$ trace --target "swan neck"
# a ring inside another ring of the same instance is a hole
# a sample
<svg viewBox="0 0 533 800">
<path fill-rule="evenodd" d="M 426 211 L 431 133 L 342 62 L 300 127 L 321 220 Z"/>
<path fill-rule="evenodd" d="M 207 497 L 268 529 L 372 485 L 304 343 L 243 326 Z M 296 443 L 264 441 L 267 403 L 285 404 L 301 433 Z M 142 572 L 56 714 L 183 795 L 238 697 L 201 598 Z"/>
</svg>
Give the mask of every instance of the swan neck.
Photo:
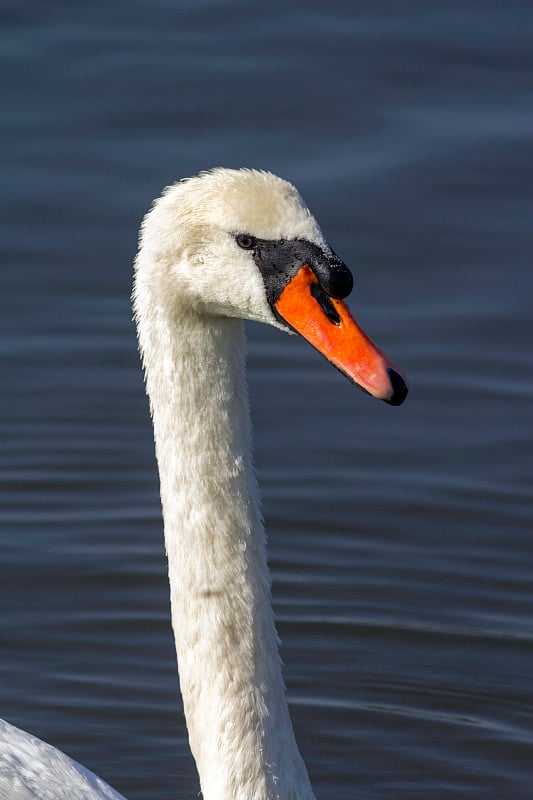
<svg viewBox="0 0 533 800">
<path fill-rule="evenodd" d="M 172 314 L 158 313 L 148 320 L 137 308 L 139 333 L 154 424 L 169 571 L 172 616 L 181 688 L 191 748 L 197 764 L 204 800 L 314 800 L 306 770 L 296 744 L 286 702 L 270 595 L 270 582 L 258 493 L 252 463 L 251 432 L 245 376 L 245 329 L 241 320 L 207 317 L 173 307 Z"/>
</svg>

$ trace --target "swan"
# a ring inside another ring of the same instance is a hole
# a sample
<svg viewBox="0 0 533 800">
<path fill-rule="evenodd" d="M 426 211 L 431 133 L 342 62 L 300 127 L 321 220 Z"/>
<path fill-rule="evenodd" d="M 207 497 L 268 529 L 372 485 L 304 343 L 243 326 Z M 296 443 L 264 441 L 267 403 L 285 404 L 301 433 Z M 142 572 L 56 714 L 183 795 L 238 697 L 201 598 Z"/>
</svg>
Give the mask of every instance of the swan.
<svg viewBox="0 0 533 800">
<path fill-rule="evenodd" d="M 327 243 L 317 223 L 292 184 L 266 171 L 218 168 L 168 186 L 142 221 L 135 267 L 133 305 L 154 430 L 168 562 L 171 609 L 181 689 L 191 749 L 196 762 L 204 800 L 315 800 L 307 771 L 297 746 L 286 701 L 271 601 L 265 538 L 252 459 L 252 441 L 245 373 L 244 319 L 259 321 L 302 336 L 360 388 L 392 405 L 400 405 L 407 395 L 407 381 L 399 369 L 378 349 L 357 325 L 343 300 L 353 288 L 352 274 Z M 0 800 L 118 800 L 123 797 L 64 754 L 4 722 L 0 726 Z"/>
</svg>

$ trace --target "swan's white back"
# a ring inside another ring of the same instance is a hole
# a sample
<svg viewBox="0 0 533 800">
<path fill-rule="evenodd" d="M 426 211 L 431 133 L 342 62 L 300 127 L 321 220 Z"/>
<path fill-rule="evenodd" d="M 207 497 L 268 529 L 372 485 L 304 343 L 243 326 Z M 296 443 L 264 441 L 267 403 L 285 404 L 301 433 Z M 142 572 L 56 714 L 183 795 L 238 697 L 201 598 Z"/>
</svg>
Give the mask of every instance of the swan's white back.
<svg viewBox="0 0 533 800">
<path fill-rule="evenodd" d="M 125 800 L 124 797 L 91 772 L 55 748 L 0 719 L 0 800 Z"/>
</svg>

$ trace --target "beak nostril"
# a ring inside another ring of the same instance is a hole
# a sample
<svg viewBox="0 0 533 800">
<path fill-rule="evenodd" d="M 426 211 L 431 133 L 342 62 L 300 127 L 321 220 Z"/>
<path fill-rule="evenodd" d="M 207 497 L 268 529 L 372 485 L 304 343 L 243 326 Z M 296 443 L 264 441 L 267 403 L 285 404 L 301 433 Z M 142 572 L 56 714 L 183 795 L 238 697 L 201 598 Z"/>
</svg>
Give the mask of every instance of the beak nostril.
<svg viewBox="0 0 533 800">
<path fill-rule="evenodd" d="M 332 323 L 338 326 L 341 324 L 341 319 L 335 307 L 330 298 L 319 283 L 312 283 L 310 293 L 320 306 L 327 319 Z"/>
</svg>

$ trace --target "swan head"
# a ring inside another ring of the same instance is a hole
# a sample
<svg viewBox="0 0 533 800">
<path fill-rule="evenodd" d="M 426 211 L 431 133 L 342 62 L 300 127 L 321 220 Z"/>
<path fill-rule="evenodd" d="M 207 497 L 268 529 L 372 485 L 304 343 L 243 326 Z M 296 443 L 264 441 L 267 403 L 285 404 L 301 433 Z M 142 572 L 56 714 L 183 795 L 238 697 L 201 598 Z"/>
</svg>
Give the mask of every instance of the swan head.
<svg viewBox="0 0 533 800">
<path fill-rule="evenodd" d="M 407 393 L 407 381 L 399 369 L 372 343 L 355 322 L 343 300 L 354 286 L 351 272 L 327 244 L 315 219 L 293 185 L 269 172 L 246 169 L 217 168 L 168 187 L 146 216 L 141 227 L 139 251 L 136 261 L 135 304 L 137 318 L 141 316 L 142 297 L 170 311 L 185 308 L 203 315 L 234 317 L 258 321 L 300 334 L 364 391 L 393 405 L 402 403 Z"/>
</svg>

